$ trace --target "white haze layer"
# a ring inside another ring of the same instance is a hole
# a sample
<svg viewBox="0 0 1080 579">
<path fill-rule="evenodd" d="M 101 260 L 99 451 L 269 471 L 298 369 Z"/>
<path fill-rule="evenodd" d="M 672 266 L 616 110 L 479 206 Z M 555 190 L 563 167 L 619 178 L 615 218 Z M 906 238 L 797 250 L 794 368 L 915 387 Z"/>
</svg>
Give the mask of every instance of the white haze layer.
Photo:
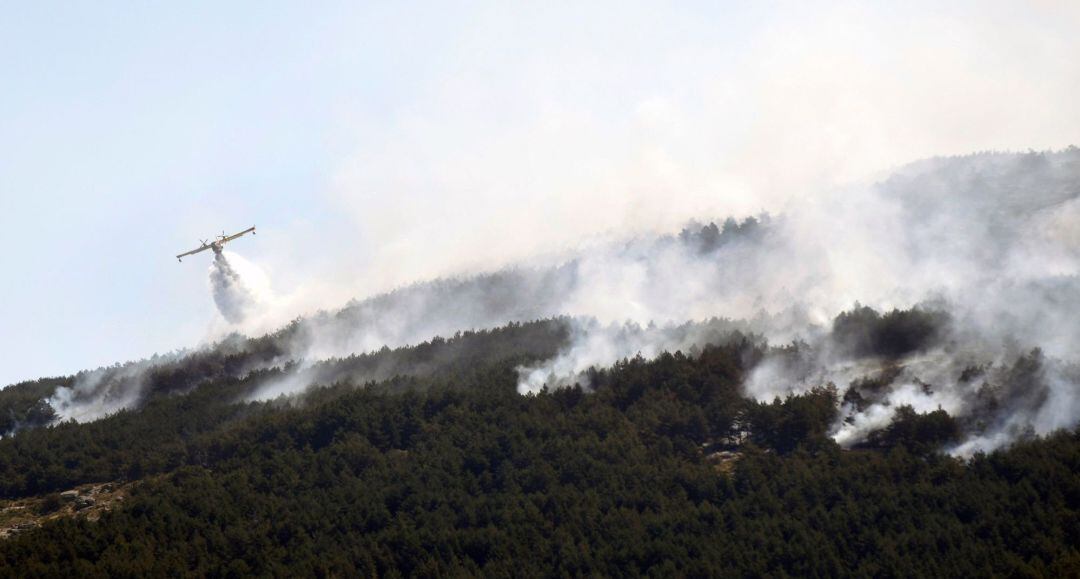
<svg viewBox="0 0 1080 579">
<path fill-rule="evenodd" d="M 185 120 L 153 141 L 180 147 L 180 156 L 195 164 L 177 174 L 147 175 L 130 183 L 170 182 L 176 189 L 147 211 L 168 219 L 137 221 L 148 228 L 174 221 L 176 249 L 208 228 L 258 220 L 260 235 L 236 245 L 268 272 L 291 299 L 275 325 L 312 311 L 431 278 L 495 269 L 553 249 L 578 249 L 581 238 L 601 232 L 627 235 L 675 231 L 690 218 L 781 212 L 785 200 L 881 173 L 917 158 L 992 149 L 1064 148 L 1080 135 L 1075 95 L 1080 94 L 1080 3 L 1064 1 L 851 2 L 663 3 L 631 0 L 578 3 L 442 3 L 421 8 L 409 3 L 352 3 L 346 12 L 304 11 L 329 26 L 289 21 L 290 38 L 318 38 L 318 42 L 276 43 L 263 66 L 246 66 L 251 31 L 272 38 L 274 30 L 247 18 L 210 53 L 240 58 L 239 75 L 207 92 L 200 87 L 208 70 L 193 66 L 183 88 L 209 98 L 143 99 L 147 115 L 132 115 L 121 99 L 90 100 L 120 115 L 115 124 L 99 114 L 77 117 L 111 126 L 157 126 L 152 115 Z M 191 285 L 189 269 L 159 266 L 130 268 L 127 260 L 94 262 L 98 275 L 85 278 L 77 267 L 54 267 L 70 255 L 35 256 L 19 265 L 45 275 L 38 283 L 8 285 L 3 303 L 20 304 L 18 287 L 39 287 L 76 306 L 62 316 L 22 305 L 8 306 L 10 327 L 40 327 L 36 337 L 17 330 L 8 333 L 9 374 L 23 374 L 18 366 L 85 367 L 88 359 L 121 359 L 198 340 L 211 303 Z M 65 122 L 39 122 L 8 107 L 27 130 L 13 131 L 8 191 L 36 189 L 46 176 L 86 182 L 81 172 L 49 172 L 49 164 L 82 163 L 83 146 L 48 151 L 48 143 L 68 142 Z M 172 92 L 170 83 L 153 83 L 105 60 L 102 75 L 65 75 L 34 63 L 34 42 L 7 55 L 28 60 L 24 70 L 71 80 L 90 93 L 97 87 L 136 95 L 149 86 Z M 35 215 L 46 223 L 19 218 L 3 229 L 10 245 L 53 225 L 57 216 L 38 202 L 45 197 L 7 194 L 7 215 Z M 129 230 L 124 212 L 103 212 L 104 222 L 69 211 L 69 221 L 55 224 L 82 240 L 100 229 Z M 114 151 L 116 159 L 176 158 L 121 129 L 113 132 L 134 149 Z M 117 327 L 140 327 L 99 341 L 96 320 L 71 318 L 104 307 Z M 59 206 L 102 208 L 73 186 L 57 187 Z M 58 138 L 35 138 L 35 162 L 15 162 L 28 152 L 15 134 L 57 130 Z M 111 193 L 122 206 L 140 206 L 144 186 Z M 159 35 L 171 55 L 186 55 L 186 37 Z M 220 154 L 191 155 L 193 135 L 208 139 Z M 134 178 L 118 164 L 90 163 L 105 175 Z M 257 129 L 244 131 L 216 121 L 215 113 Z M 32 98 L 46 118 L 59 119 L 42 99 Z M 228 103 L 261 103 L 236 116 Z M 131 280 L 125 293 L 110 288 L 118 276 Z M 265 81 L 297 90 L 260 92 Z M 110 23 L 145 30 L 146 21 Z M 246 136 L 253 148 L 217 132 Z M 95 143 L 97 129 L 83 135 Z"/>
<path fill-rule="evenodd" d="M 284 275 L 313 268 L 310 253 L 336 252 L 322 278 L 350 270 L 351 295 L 369 295 L 421 279 L 494 269 L 554 249 L 576 248 L 583 237 L 602 232 L 621 236 L 675 231 L 691 218 L 782 212 L 785 202 L 841 184 L 879 176 L 902 164 L 931 155 L 1014 148 L 1061 148 L 1075 142 L 1080 126 L 1074 98 L 1079 94 L 1080 6 L 1074 2 L 965 1 L 882 3 L 820 1 L 662 5 L 652 2 L 591 2 L 562 6 L 478 5 L 461 12 L 467 24 L 451 33 L 410 93 L 390 106 L 350 116 L 354 150 L 335 177 L 329 201 L 356 225 L 332 244 L 318 230 L 280 237 L 267 259 L 292 262 L 275 268 Z"/>
<path fill-rule="evenodd" d="M 558 312 L 599 320 L 576 325 L 571 346 L 553 360 L 521 369 L 520 393 L 580 382 L 588 367 L 609 365 L 620 358 L 688 348 L 695 341 L 645 325 L 676 323 L 715 316 L 759 320 L 753 328 L 779 343 L 798 336 L 809 340 L 819 354 L 807 376 L 778 371 L 767 359 L 750 378 L 746 392 L 763 400 L 833 381 L 842 389 L 855 379 L 875 372 L 881 360 L 846 361 L 834 355 L 822 331 L 836 314 L 859 301 L 883 311 L 928 303 L 951 314 L 950 349 L 889 362 L 905 367 L 885 397 L 861 411 L 844 408 L 834 436 L 844 445 L 861 441 L 870 432 L 887 424 L 898 406 L 907 404 L 922 413 L 939 408 L 963 415 L 981 383 L 961 384 L 958 379 L 966 364 L 1008 366 L 1029 348 L 1040 347 L 1048 359 L 1041 379 L 1048 390 L 1046 400 L 954 448 L 958 454 L 990 450 L 1027 430 L 1040 434 L 1077 424 L 1078 385 L 1059 371 L 1057 360 L 1077 360 L 1080 334 L 1080 296 L 1077 206 L 1080 195 L 1080 151 L 1073 149 L 1055 154 L 982 154 L 961 158 L 929 160 L 911 165 L 872 187 L 854 187 L 792 202 L 756 236 L 734 236 L 715 250 L 702 253 L 673 239 L 598 246 L 576 257 L 559 296 L 531 313 Z"/>
<path fill-rule="evenodd" d="M 1072 148 L 1057 153 L 985 154 L 926 160 L 904 167 L 875 185 L 835 189 L 825 194 L 794 198 L 773 216 L 723 225 L 707 236 L 700 225 L 689 227 L 690 236 L 637 236 L 591 243 L 584 247 L 484 275 L 422 283 L 353 303 L 339 313 L 321 313 L 302 320 L 284 359 L 313 361 L 419 342 L 437 335 L 559 315 L 574 316 L 570 343 L 554 359 L 519 369 L 518 391 L 525 394 L 586 381 L 585 372 L 633 355 L 692 349 L 716 338 L 683 325 L 716 317 L 733 319 L 732 328 L 763 334 L 774 344 L 800 339 L 807 343 L 807 358 L 794 366 L 767 357 L 747 379 L 746 393 L 763 400 L 832 382 L 843 392 L 854 380 L 880 372 L 886 363 L 901 369 L 863 409 L 845 403 L 833 436 L 845 446 L 888 424 L 900 404 L 925 412 L 939 408 L 960 416 L 978 414 L 975 400 L 984 384 L 1001 394 L 1006 413 L 995 414 L 952 451 L 961 455 L 995 448 L 1021 436 L 1075 425 L 1080 414 L 1077 373 L 1070 363 L 1080 359 L 1080 234 L 1080 150 Z M 838 354 L 828 335 L 832 318 L 857 302 L 884 310 L 920 305 L 949 312 L 948 336 L 931 350 L 893 360 L 851 359 Z M 265 290 L 240 292 L 243 315 L 224 327 L 255 334 L 297 299 L 274 294 L 242 276 L 222 279 Z M 251 398 L 262 399 L 299 392 L 320 379 L 299 365 L 284 378 L 263 385 Z M 1034 347 L 1042 348 L 1042 361 L 1026 386 L 1009 377 L 1009 368 Z M 970 365 L 988 368 L 983 379 L 960 381 L 960 373 Z M 65 398 L 55 398 L 67 415 L 75 415 Z M 230 253 L 229 262 L 244 263 Z"/>
</svg>

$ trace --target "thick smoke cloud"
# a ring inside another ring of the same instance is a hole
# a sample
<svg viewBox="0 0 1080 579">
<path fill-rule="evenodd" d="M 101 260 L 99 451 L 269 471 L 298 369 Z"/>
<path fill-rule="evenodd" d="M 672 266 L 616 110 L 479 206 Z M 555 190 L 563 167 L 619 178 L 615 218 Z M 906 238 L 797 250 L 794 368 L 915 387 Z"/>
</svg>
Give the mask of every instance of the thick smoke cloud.
<svg viewBox="0 0 1080 579">
<path fill-rule="evenodd" d="M 960 456 L 995 448 L 1018 438 L 1075 425 L 1080 414 L 1080 277 L 1080 150 L 1073 148 L 1058 153 L 986 154 L 926 160 L 904 167 L 873 186 L 848 188 L 792 201 L 780 213 L 689 226 L 679 234 L 659 237 L 648 235 L 592 243 L 574 252 L 522 261 L 516 267 L 476 276 L 454 277 L 410 286 L 350 304 L 339 312 L 314 314 L 296 322 L 280 362 L 295 361 L 285 378 L 264 384 L 251 398 L 263 399 L 296 393 L 328 379 L 362 381 L 378 377 L 378 372 L 357 375 L 325 374 L 320 360 L 421 342 L 434 336 L 553 316 L 570 316 L 570 341 L 554 358 L 519 368 L 518 391 L 525 394 L 587 381 L 587 370 L 639 354 L 650 357 L 662 351 L 691 350 L 735 330 L 767 338 L 772 344 L 797 343 L 765 357 L 744 384 L 748 395 L 765 400 L 833 382 L 844 397 L 833 437 L 846 447 L 861 444 L 906 404 L 920 413 L 943 409 L 960 420 L 966 437 L 950 450 Z M 242 327 L 250 325 L 283 302 L 251 289 L 246 276 L 215 265 L 211 272 L 225 292 L 217 304 Z M 54 399 L 61 409 L 79 388 Z M 113 397 L 107 408 L 120 407 L 132 398 Z"/>
<path fill-rule="evenodd" d="M 748 322 L 711 321 L 696 327 L 685 327 L 686 321 L 743 318 L 745 312 L 761 311 L 760 301 L 730 283 L 732 276 L 767 278 L 767 274 L 745 253 L 770 247 L 768 224 L 753 218 L 722 231 L 714 226 L 703 233 L 688 231 L 683 237 L 643 238 L 594 245 L 554 265 L 534 262 L 485 275 L 436 281 L 412 286 L 353 304 L 335 314 L 319 314 L 303 321 L 290 344 L 296 358 L 311 361 L 415 343 L 437 335 L 448 336 L 460 330 L 496 327 L 508 322 L 571 315 L 575 344 L 581 344 L 550 363 L 559 369 L 537 367 L 531 383 L 540 389 L 540 376 L 549 377 L 564 384 L 590 365 L 606 365 L 625 355 L 651 354 L 708 343 L 721 326 L 750 332 L 764 326 L 766 318 L 778 335 L 787 336 L 781 327 L 805 315 L 791 306 L 787 290 L 777 280 L 776 313 Z M 291 379 L 270 385 L 254 397 L 258 399 L 294 392 L 310 383 Z M 715 250 L 719 245 L 728 248 L 722 255 Z M 522 393 L 535 389 L 530 386 L 521 386 Z"/>
<path fill-rule="evenodd" d="M 1078 225 L 1076 208 L 1080 194 L 1080 151 L 1073 148 L 1057 154 L 977 155 L 956 159 L 935 159 L 909 165 L 856 199 L 838 198 L 795 218 L 798 246 L 814 248 L 800 260 L 822 275 L 820 288 L 885 309 L 918 305 L 948 312 L 947 335 L 927 350 L 900 355 L 852 358 L 839 351 L 834 335 L 819 336 L 801 360 L 766 360 L 751 377 L 746 389 L 761 399 L 831 382 L 849 391 L 833 436 L 844 445 L 859 444 L 872 431 L 887 425 L 898 407 L 906 404 L 923 413 L 940 408 L 962 418 L 970 435 L 951 451 L 961 455 L 993 449 L 1025 435 L 1045 433 L 1077 424 L 1080 383 L 1072 362 L 1080 358 L 1080 248 L 1075 235 Z M 858 208 L 847 211 L 840 200 Z"/>
<path fill-rule="evenodd" d="M 574 7 L 572 18 L 548 7 L 479 6 L 471 27 L 457 32 L 410 97 L 357 119 L 355 151 L 337 175 L 329 197 L 341 214 L 352 219 L 361 242 L 325 248 L 324 237 L 315 235 L 318 251 L 339 253 L 330 274 L 352 266 L 366 296 L 396 285 L 469 270 L 487 271 L 553 248 L 575 247 L 581 238 L 604 231 L 621 235 L 677 231 L 690 218 L 783 212 L 783 203 L 833 186 L 867 178 L 928 155 L 1023 147 L 1062 148 L 1080 135 L 1080 116 L 1074 113 L 1080 74 L 1070 55 L 1080 53 L 1080 8 L 1068 2 L 1017 3 L 967 0 L 954 3 L 785 2 L 735 6 L 714 3 L 667 11 L 650 2 L 591 3 Z M 295 267 L 311 267 L 303 256 Z M 298 241 L 287 237 L 282 250 Z"/>
<path fill-rule="evenodd" d="M 156 356 L 151 360 L 130 363 L 83 372 L 76 375 L 74 384 L 70 387 L 59 387 L 46 401 L 53 410 L 58 421 L 72 420 L 78 422 L 94 421 L 124 409 L 136 406 L 142 398 L 145 390 L 147 373 L 154 365 L 167 359 L 176 359 L 179 355 L 165 356 Z"/>
<path fill-rule="evenodd" d="M 833 437 L 843 445 L 856 445 L 887 424 L 901 405 L 924 413 L 942 408 L 962 420 L 967 437 L 951 451 L 962 455 L 992 449 L 1023 436 L 1076 425 L 1080 395 L 1074 360 L 1080 360 L 1080 244 L 1076 235 L 1080 185 L 1080 149 L 1058 153 L 986 154 L 926 160 L 907 166 L 873 186 L 848 188 L 790 203 L 780 215 L 729 220 L 720 225 L 692 225 L 675 237 L 644 237 L 591 245 L 553 266 L 534 262 L 483 276 L 416 285 L 308 320 L 292 345 L 297 358 L 314 360 L 420 341 L 434 335 L 556 315 L 573 315 L 570 343 L 554 359 L 520 368 L 518 390 L 525 394 L 581 382 L 588 388 L 586 370 L 639 354 L 649 357 L 662 351 L 689 350 L 733 329 L 764 336 L 776 345 L 797 340 L 801 347 L 765 359 L 750 376 L 745 392 L 762 400 L 833 382 L 845 396 Z M 256 399 L 296 391 L 315 378 L 298 374 L 266 388 Z M 893 308 L 915 309 L 904 315 L 886 313 Z"/>
</svg>

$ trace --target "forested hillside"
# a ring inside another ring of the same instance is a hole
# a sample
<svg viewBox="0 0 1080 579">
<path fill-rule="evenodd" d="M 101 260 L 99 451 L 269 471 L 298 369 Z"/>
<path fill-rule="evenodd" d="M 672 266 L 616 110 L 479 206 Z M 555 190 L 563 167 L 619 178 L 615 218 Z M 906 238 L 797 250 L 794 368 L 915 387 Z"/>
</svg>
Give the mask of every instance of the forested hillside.
<svg viewBox="0 0 1080 579">
<path fill-rule="evenodd" d="M 459 576 L 1079 576 L 1080 568 L 1080 377 L 1075 230 L 1080 200 L 1080 149 L 1055 153 L 981 154 L 913 163 L 862 195 L 804 204 L 787 213 L 691 224 L 677 234 L 628 238 L 592 246 L 558 260 L 521 264 L 483 274 L 419 282 L 254 333 L 237 321 L 232 333 L 193 349 L 0 389 L 0 576 Z M 237 277 L 233 288 L 253 316 L 274 314 Z"/>
<path fill-rule="evenodd" d="M 1080 2 L 421 2 L 6 2 L 0 15 L 0 421 L 0 578 L 310 577 L 1021 578 L 1080 578 Z"/>
<path fill-rule="evenodd" d="M 392 377 L 363 386 L 344 382 L 315 389 L 301 399 L 237 404 L 262 372 L 240 379 L 212 372 L 185 395 L 157 396 L 138 411 L 124 411 L 100 421 L 27 430 L 0 442 L 0 488 L 8 498 L 54 493 L 86 482 L 135 482 L 130 497 L 93 522 L 81 517 L 60 518 L 0 542 L 0 574 L 7 576 L 153 576 L 183 571 L 212 575 L 526 575 L 891 575 L 896 573 L 965 576 L 998 574 L 1063 576 L 1080 569 L 1080 435 L 1068 431 L 967 461 L 939 453 L 959 428 L 946 413 L 903 410 L 865 449 L 843 450 L 829 437 L 843 394 L 830 384 L 766 403 L 743 397 L 742 382 L 761 359 L 788 351 L 738 333 L 693 352 L 630 359 L 589 374 L 589 391 L 575 387 L 522 396 L 515 391 L 518 365 L 551 354 L 565 338 L 565 323 L 555 320 L 468 334 L 401 350 L 388 350 L 347 363 L 413 367 L 455 352 L 437 372 Z"/>
</svg>

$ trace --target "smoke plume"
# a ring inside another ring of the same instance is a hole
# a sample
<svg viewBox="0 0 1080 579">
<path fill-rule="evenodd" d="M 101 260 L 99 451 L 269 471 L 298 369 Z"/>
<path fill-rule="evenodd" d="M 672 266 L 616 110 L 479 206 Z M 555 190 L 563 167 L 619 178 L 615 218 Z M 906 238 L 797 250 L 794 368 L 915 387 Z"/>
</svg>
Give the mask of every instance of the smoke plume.
<svg viewBox="0 0 1080 579">
<path fill-rule="evenodd" d="M 583 281 L 568 303 L 599 313 L 619 312 L 638 321 L 699 319 L 708 314 L 759 320 L 753 329 L 780 343 L 796 338 L 805 340 L 795 361 L 790 353 L 766 359 L 750 376 L 746 392 L 762 400 L 832 383 L 849 392 L 833 434 L 839 443 L 852 446 L 889 423 L 897 408 L 906 404 L 923 413 L 941 408 L 965 420 L 969 437 L 952 451 L 961 454 L 990 450 L 1026 434 L 1041 434 L 1077 424 L 1080 385 L 1073 362 L 1080 356 L 1080 281 L 1077 277 L 1080 249 L 1075 235 L 1080 194 L 1080 151 L 1073 148 L 1057 154 L 984 154 L 914 163 L 872 187 L 847 189 L 792 203 L 779 218 L 727 222 L 722 229 L 687 230 L 679 243 L 656 243 L 637 251 L 598 252 L 582 258 Z M 522 393 L 573 382 L 591 365 L 603 366 L 625 357 L 687 347 L 687 341 L 659 332 L 631 334 L 592 325 L 579 328 L 570 347 L 546 364 L 522 368 L 519 389 Z M 859 299 L 884 314 L 894 308 L 915 309 L 883 315 L 858 304 Z M 985 368 L 985 379 L 973 380 L 971 368 Z"/>
<path fill-rule="evenodd" d="M 1080 150 L 1073 148 L 1057 153 L 988 153 L 916 162 L 871 186 L 854 186 L 791 202 L 782 213 L 687 226 L 679 235 L 635 237 L 592 245 L 553 261 L 525 260 L 517 267 L 483 275 L 414 285 L 305 320 L 290 345 L 294 358 L 311 361 L 411 343 L 461 330 L 558 315 L 570 315 L 570 342 L 552 359 L 519 368 L 518 391 L 524 394 L 579 383 L 588 388 L 587 370 L 640 354 L 649 358 L 663 351 L 691 350 L 734 330 L 767 337 L 773 345 L 794 342 L 800 347 L 779 349 L 756 366 L 745 386 L 747 394 L 764 401 L 833 382 L 844 395 L 833 437 L 846 447 L 861 444 L 905 405 L 923 413 L 942 408 L 963 422 L 965 437 L 951 452 L 963 455 L 998 447 L 1020 437 L 1075 425 L 1080 414 L 1076 361 L 1080 359 L 1080 240 L 1076 235 L 1080 204 Z M 319 378 L 299 371 L 267 387 L 256 398 L 299 391 Z"/>
<path fill-rule="evenodd" d="M 902 405 L 923 413 L 943 409 L 960 421 L 964 436 L 950 451 L 961 456 L 998 447 L 1020 438 L 1076 425 L 1080 412 L 1080 227 L 1080 150 L 1072 148 L 1056 153 L 989 153 L 925 160 L 903 167 L 881 182 L 795 199 L 776 214 L 694 223 L 669 235 L 642 235 L 594 242 L 575 251 L 522 260 L 516 266 L 487 273 L 418 283 L 297 320 L 283 336 L 285 352 L 271 364 L 288 365 L 287 372 L 252 391 L 252 400 L 295 394 L 318 382 L 373 380 L 399 368 L 346 371 L 319 361 L 412 344 L 466 330 L 498 327 L 510 322 L 564 316 L 571 327 L 566 345 L 551 358 L 519 367 L 518 390 L 522 395 L 579 383 L 588 388 L 588 370 L 629 357 L 678 350 L 687 352 L 737 331 L 797 347 L 772 349 L 750 373 L 745 393 L 763 401 L 832 383 L 843 396 L 833 436 L 841 445 L 856 446 L 887 425 Z M 216 304 L 229 324 L 251 332 L 291 300 L 272 298 L 256 271 L 234 255 L 214 260 L 210 276 Z M 49 401 L 61 416 L 75 416 L 75 400 L 93 400 L 93 406 L 80 405 L 80 416 L 96 416 L 138 402 L 138 379 L 116 374 L 106 382 L 90 374 Z"/>
<path fill-rule="evenodd" d="M 70 387 L 59 387 L 46 401 L 53 410 L 58 421 L 72 420 L 78 422 L 94 421 L 124 409 L 136 406 L 142 398 L 146 384 L 147 371 L 157 363 L 168 359 L 177 359 L 176 355 L 167 357 L 156 356 L 151 360 L 146 360 L 81 372 L 75 376 L 75 383 Z"/>
<path fill-rule="evenodd" d="M 213 297 L 218 310 L 227 321 L 232 324 L 240 324 L 249 316 L 256 303 L 256 298 L 239 274 L 230 263 L 224 252 L 216 252 L 209 271 L 209 279 Z"/>
</svg>

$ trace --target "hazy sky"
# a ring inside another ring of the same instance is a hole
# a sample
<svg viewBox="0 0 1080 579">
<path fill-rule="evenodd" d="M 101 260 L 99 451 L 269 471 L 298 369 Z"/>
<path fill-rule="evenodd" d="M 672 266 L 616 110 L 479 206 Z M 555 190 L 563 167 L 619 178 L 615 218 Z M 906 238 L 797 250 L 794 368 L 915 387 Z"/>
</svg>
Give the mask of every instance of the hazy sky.
<svg viewBox="0 0 1080 579">
<path fill-rule="evenodd" d="M 1060 148 L 1079 141 L 1080 13 L 1073 3 L 858 3 L 636 3 L 623 1 L 579 3 L 269 3 L 0 2 L 0 265 L 0 383 L 75 371 L 197 344 L 221 326 L 207 287 L 207 255 L 177 263 L 173 256 L 218 232 L 257 225 L 260 233 L 233 248 L 263 269 L 294 310 L 336 306 L 346 299 L 420 278 L 495 265 L 601 233 L 671 229 L 687 218 L 782 209 L 785 199 L 874 175 L 919 157 L 994 149 Z"/>
</svg>

